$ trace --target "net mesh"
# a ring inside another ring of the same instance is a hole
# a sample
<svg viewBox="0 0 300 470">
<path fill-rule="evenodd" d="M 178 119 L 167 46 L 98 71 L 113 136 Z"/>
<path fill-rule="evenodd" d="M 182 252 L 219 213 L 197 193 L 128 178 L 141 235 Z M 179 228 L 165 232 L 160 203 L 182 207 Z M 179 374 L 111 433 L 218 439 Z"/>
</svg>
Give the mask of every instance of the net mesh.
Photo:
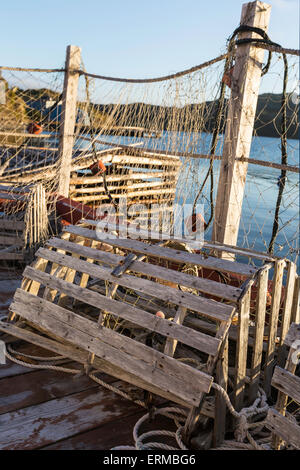
<svg viewBox="0 0 300 470">
<path fill-rule="evenodd" d="M 159 227 L 164 217 L 173 226 L 179 223 L 182 208 L 188 206 L 191 213 L 196 197 L 206 223 L 210 218 L 215 206 L 228 103 L 231 91 L 228 85 L 228 75 L 224 77 L 225 57 L 214 63 L 181 76 L 153 83 L 126 83 L 87 76 L 82 65 L 79 81 L 75 131 L 70 188 L 70 198 L 94 208 L 110 202 L 117 206 L 122 196 L 126 196 L 129 209 L 127 216 L 146 224 L 149 213 L 161 214 L 153 220 Z M 284 65 L 281 54 L 273 54 L 272 62 L 262 80 L 256 115 L 237 245 L 266 252 L 269 248 L 275 219 L 279 220 L 273 248 L 274 254 L 298 261 L 299 199 L 298 161 L 299 143 L 297 139 L 299 124 L 297 98 L 298 59 L 294 56 L 287 56 L 288 75 L 286 99 L 287 125 L 287 164 L 294 169 L 288 169 L 278 214 L 276 210 L 282 177 L 281 124 L 283 107 L 282 92 L 284 77 Z M 61 122 L 64 71 L 48 72 L 31 72 L 2 69 L 1 87 L 4 92 L 0 106 L 0 133 L 1 153 L 0 174 L 2 189 L 10 198 L 1 207 L 6 214 L 20 214 L 20 205 L 14 203 L 18 193 L 28 191 L 32 196 L 35 185 L 42 184 L 45 199 L 44 208 L 48 214 L 54 209 L 50 203 L 58 188 L 60 158 L 59 153 L 59 133 Z M 106 166 L 106 182 L 94 166 L 100 159 Z M 217 138 L 213 156 L 209 156 L 215 133 Z M 212 224 L 206 228 L 205 239 L 211 238 Z M 218 117 L 220 95 L 224 102 Z"/>
</svg>

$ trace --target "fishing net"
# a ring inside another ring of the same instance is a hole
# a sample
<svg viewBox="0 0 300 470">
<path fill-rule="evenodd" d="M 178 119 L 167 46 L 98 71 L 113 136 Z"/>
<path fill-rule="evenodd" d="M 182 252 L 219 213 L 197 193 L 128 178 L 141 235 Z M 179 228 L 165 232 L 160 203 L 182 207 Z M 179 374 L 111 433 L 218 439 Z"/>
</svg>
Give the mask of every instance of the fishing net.
<svg viewBox="0 0 300 470">
<path fill-rule="evenodd" d="M 230 92 L 230 68 L 232 62 L 227 53 L 199 67 L 163 79 L 149 80 L 111 79 L 86 73 L 83 63 L 79 79 L 74 143 L 70 187 L 70 196 L 73 200 L 95 208 L 109 203 L 119 215 L 121 198 L 126 196 L 126 217 L 141 225 L 148 226 L 150 214 L 153 229 L 183 229 L 183 235 L 190 234 L 184 222 L 191 213 L 200 212 L 205 221 L 205 239 L 211 238 L 216 197 Z M 294 261 L 298 259 L 299 167 L 297 160 L 299 145 L 296 139 L 299 128 L 297 94 L 298 58 L 289 54 L 284 62 L 281 54 L 274 53 L 270 64 L 266 60 L 267 66 L 262 81 L 256 116 L 237 245 L 261 251 L 271 251 L 280 256 L 286 256 Z M 64 71 L 32 72 L 2 69 L 2 82 L 5 92 L 0 109 L 1 161 L 1 182 L 4 191 L 14 198 L 18 189 L 30 188 L 31 195 L 33 185 L 42 184 L 46 200 L 44 204 L 48 213 L 54 209 L 49 203 L 58 189 L 59 171 L 59 135 Z M 19 213 L 19 208 L 9 202 L 4 210 Z M 286 133 L 282 127 L 283 113 L 286 112 Z M 287 137 L 286 152 L 282 149 L 283 135 Z M 106 168 L 105 176 L 99 167 L 99 159 Z M 285 82 L 285 95 L 281 94 Z"/>
</svg>

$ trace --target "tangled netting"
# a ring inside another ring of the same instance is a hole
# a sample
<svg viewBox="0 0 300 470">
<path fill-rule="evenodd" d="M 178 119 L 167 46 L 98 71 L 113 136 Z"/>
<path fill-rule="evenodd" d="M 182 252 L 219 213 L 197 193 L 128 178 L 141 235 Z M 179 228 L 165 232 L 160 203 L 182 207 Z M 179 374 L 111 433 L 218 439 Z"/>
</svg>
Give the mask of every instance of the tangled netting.
<svg viewBox="0 0 300 470">
<path fill-rule="evenodd" d="M 147 223 L 149 214 L 155 215 L 153 224 L 166 229 L 179 223 L 182 207 L 202 213 L 205 220 L 206 238 L 210 238 L 215 209 L 216 194 L 230 92 L 231 78 L 237 44 L 242 44 L 237 36 L 243 25 L 230 38 L 223 55 L 184 71 L 155 79 L 124 79 L 87 73 L 82 62 L 79 74 L 77 108 L 70 188 L 70 198 L 94 208 L 110 203 L 119 211 L 120 197 L 127 196 L 128 218 L 137 217 L 140 224 Z M 299 100 L 297 94 L 299 65 L 297 51 L 284 50 L 259 31 L 260 38 L 252 43 L 257 47 L 267 48 L 257 109 L 237 245 L 261 251 L 268 251 L 294 260 L 298 260 L 299 200 L 299 143 L 297 139 L 299 128 Z M 35 184 L 42 185 L 46 215 L 53 212 L 53 197 L 58 188 L 60 161 L 60 131 L 62 123 L 62 105 L 64 69 L 47 70 L 2 67 L 0 117 L 0 181 L 8 201 L 3 210 L 10 217 L 25 218 L 26 202 L 31 195 Z M 34 222 L 27 217 L 27 227 L 38 225 L 46 219 L 44 213 L 33 216 Z M 94 173 L 100 159 L 107 169 L 104 174 Z M 45 238 L 43 228 L 41 235 L 31 235 L 32 240 Z"/>
</svg>

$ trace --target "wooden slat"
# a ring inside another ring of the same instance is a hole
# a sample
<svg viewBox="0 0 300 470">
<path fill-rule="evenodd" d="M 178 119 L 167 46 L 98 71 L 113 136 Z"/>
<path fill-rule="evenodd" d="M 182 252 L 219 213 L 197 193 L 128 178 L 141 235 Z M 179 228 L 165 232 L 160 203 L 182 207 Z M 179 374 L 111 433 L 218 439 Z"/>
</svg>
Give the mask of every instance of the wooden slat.
<svg viewBox="0 0 300 470">
<path fill-rule="evenodd" d="M 290 347 L 288 355 L 285 366 L 285 369 L 292 374 L 294 374 L 296 370 L 297 364 L 298 361 L 294 358 L 295 353 L 298 360 L 298 350 L 299 344 L 297 340 L 296 343 L 292 343 Z M 288 405 L 288 395 L 279 390 L 276 403 L 275 408 L 283 417 L 286 413 L 286 409 Z M 272 435 L 272 446 L 275 450 L 279 450 L 281 445 L 281 441 L 280 437 L 276 433 Z M 295 330 L 292 325 L 291 329 Z"/>
<path fill-rule="evenodd" d="M 218 302 L 191 294 L 171 287 L 159 284 L 155 282 L 125 274 L 118 278 L 110 274 L 110 269 L 106 267 L 100 266 L 81 260 L 79 260 L 71 256 L 59 254 L 52 251 L 42 249 L 39 251 L 44 258 L 64 266 L 69 267 L 79 272 L 84 272 L 99 279 L 109 281 L 134 290 L 141 293 L 145 293 L 154 297 L 162 299 L 167 302 L 178 305 L 183 306 L 207 316 L 216 321 L 220 321 L 227 320 L 234 310 L 233 306 L 222 304 Z M 27 267 L 24 273 L 24 277 L 30 277 L 27 273 L 33 274 L 32 268 Z M 35 276 L 39 275 L 35 272 Z"/>
<path fill-rule="evenodd" d="M 295 263 L 289 261 L 288 265 L 288 269 L 287 278 L 285 289 L 285 297 L 282 316 L 281 328 L 280 341 L 280 345 L 282 345 L 285 337 L 289 329 L 291 321 L 291 317 L 294 291 L 296 276 L 296 269 L 297 267 Z"/>
<path fill-rule="evenodd" d="M 176 339 L 168 338 L 167 339 L 165 344 L 164 353 L 164 354 L 168 355 L 172 357 L 173 357 L 175 352 L 178 341 Z M 184 307 L 178 307 L 176 314 L 173 321 L 178 325 L 182 325 L 184 319 L 187 314 L 187 309 Z"/>
<path fill-rule="evenodd" d="M 140 376 L 146 381 L 152 383 L 166 391 L 176 394 L 191 404 L 198 403 L 200 391 L 208 393 L 212 381 L 212 377 L 177 361 L 135 341 L 106 328 L 97 328 L 94 323 L 58 306 L 18 289 L 11 307 L 12 310 L 20 315 L 23 311 L 23 317 L 39 325 L 47 330 L 52 331 L 58 336 L 106 360 L 130 373 Z"/>
<path fill-rule="evenodd" d="M 300 378 L 296 376 L 290 372 L 277 366 L 274 371 L 272 379 L 272 386 L 284 393 L 294 400 L 300 405 Z"/>
<path fill-rule="evenodd" d="M 266 359 L 265 363 L 264 386 L 265 391 L 269 395 L 270 391 L 270 387 L 273 370 L 277 333 L 279 313 L 282 291 L 283 271 L 286 263 L 285 260 L 278 260 L 275 264 L 275 268 L 274 272 L 272 293 L 271 310 L 269 332 L 268 347 Z"/>
<path fill-rule="evenodd" d="M 113 182 L 144 179 L 159 178 L 173 177 L 178 175 L 178 171 L 169 171 L 171 172 L 157 171 L 153 172 L 149 171 L 147 172 L 133 172 L 128 175 L 124 174 L 118 175 L 106 175 L 106 182 Z M 86 176 L 82 177 L 71 177 L 70 184 L 75 185 L 79 185 L 94 184 L 103 183 L 103 176 Z"/>
<path fill-rule="evenodd" d="M 5 253 L 5 252 L 0 254 L 0 259 L 3 260 L 24 260 L 24 255 L 21 253 Z"/>
<path fill-rule="evenodd" d="M 169 260 L 170 261 L 191 265 L 195 265 L 210 269 L 217 270 L 223 272 L 239 274 L 242 276 L 247 276 L 255 274 L 256 269 L 250 266 L 239 263 L 223 260 L 211 257 L 206 258 L 201 255 L 184 252 L 165 247 L 156 247 L 136 240 L 122 239 L 106 239 L 105 242 L 113 246 L 116 246 L 120 248 L 132 250 L 134 252 Z M 82 237 L 101 241 L 97 236 L 95 231 L 80 227 L 69 226 L 64 229 L 66 232 L 75 234 Z"/>
<path fill-rule="evenodd" d="M 237 342 L 236 351 L 236 365 L 234 389 L 235 403 L 235 407 L 238 412 L 244 405 L 244 397 L 246 378 L 247 355 L 248 347 L 248 339 L 250 311 L 251 287 L 251 283 L 249 283 L 245 294 L 240 302 L 239 309 L 239 318 Z"/>
<path fill-rule="evenodd" d="M 20 230 L 20 231 L 24 230 L 25 226 L 24 222 L 23 221 L 19 221 L 7 219 L 0 219 L 0 229 L 13 230 Z"/>
<path fill-rule="evenodd" d="M 0 245 L 15 245 L 19 247 L 22 246 L 24 246 L 24 240 L 20 237 L 16 236 L 12 236 L 8 235 L 6 236 L 0 235 Z"/>
<path fill-rule="evenodd" d="M 300 323 L 300 312 L 299 303 L 300 283 L 300 277 L 298 276 L 297 275 L 295 282 L 293 298 L 292 311 L 291 318 L 291 322 L 298 323 Z"/>
<path fill-rule="evenodd" d="M 80 222 L 86 226 L 93 226 L 97 228 L 97 231 L 104 232 L 105 230 L 105 237 L 108 237 L 107 232 L 111 232 L 114 233 L 117 229 L 119 234 L 120 234 L 120 238 L 127 238 L 127 235 L 133 239 L 141 239 L 148 240 L 146 239 L 166 241 L 170 239 L 170 234 L 163 232 L 158 232 L 154 230 L 149 230 L 138 227 L 136 224 L 132 223 L 126 225 L 119 223 L 116 229 L 116 224 L 111 224 L 105 221 L 82 219 Z M 176 242 L 183 243 L 187 245 L 190 248 L 198 250 L 202 248 L 202 240 L 197 240 L 186 238 L 184 239 L 180 238 L 176 238 Z M 111 237 L 115 239 L 115 236 Z"/>
<path fill-rule="evenodd" d="M 165 280 L 173 283 L 178 284 L 198 290 L 201 292 L 232 301 L 232 302 L 236 302 L 241 293 L 241 289 L 236 287 L 231 286 L 208 279 L 189 275 L 185 273 L 148 263 L 135 261 L 131 267 L 132 271 L 151 276 L 157 279 Z M 123 256 L 121 256 L 95 249 L 90 249 L 90 248 L 56 238 L 52 238 L 47 243 L 48 246 L 59 249 L 63 249 L 71 253 L 77 253 L 84 257 L 92 259 L 115 266 L 123 260 Z"/>
<path fill-rule="evenodd" d="M 176 339 L 188 345 L 208 354 L 216 354 L 218 349 L 219 343 L 216 339 L 199 332 L 196 332 L 186 327 L 182 327 L 171 321 L 155 317 L 152 314 L 128 304 L 125 304 L 109 298 L 96 292 L 88 290 L 45 273 L 40 272 L 28 266 L 24 272 L 24 276 L 42 283 L 48 287 L 53 288 L 68 295 L 95 307 L 102 309 L 134 323 L 171 338 Z"/>
<path fill-rule="evenodd" d="M 39 346 L 45 349 L 67 357 L 84 365 L 87 363 L 88 353 L 80 348 L 64 343 L 58 342 L 25 329 L 22 329 L 11 324 L 0 322 L 0 331 L 10 334 Z M 142 379 L 131 374 L 124 372 L 124 370 L 102 359 L 95 357 L 93 364 L 94 367 L 112 376 L 125 381 L 150 392 L 161 396 L 182 406 L 188 407 L 190 406 L 176 395 L 164 391 L 160 388 L 155 387 L 153 384 L 149 384 Z M 202 411 L 207 417 L 213 417 L 213 413 L 211 405 L 208 402 Z"/>
<path fill-rule="evenodd" d="M 213 446 L 216 447 L 220 446 L 224 440 L 226 429 L 226 413 L 227 409 L 226 404 L 224 401 L 224 398 L 220 392 L 216 391 L 215 396 L 215 416 L 214 423 L 213 442 Z M 227 392 L 228 378 L 228 337 L 224 339 L 224 343 L 221 349 L 222 349 L 216 368 L 216 382 Z"/>
<path fill-rule="evenodd" d="M 219 243 L 215 242 L 205 241 L 203 243 L 203 247 L 218 251 L 223 251 L 237 255 L 245 256 L 249 258 L 259 259 L 265 261 L 271 262 L 276 260 L 279 257 L 271 256 L 267 253 L 259 252 L 249 249 Z"/>
<path fill-rule="evenodd" d="M 148 189 L 149 188 L 158 187 L 162 187 L 170 185 L 170 178 L 167 182 L 163 181 L 144 181 L 141 183 L 134 183 L 130 184 L 128 181 L 127 185 L 112 185 L 107 187 L 108 191 L 112 192 L 118 191 L 118 197 L 120 197 L 121 190 L 127 197 L 127 193 L 132 189 L 143 189 L 146 185 Z M 88 187 L 86 186 L 82 188 L 76 188 L 72 189 L 72 193 L 77 194 L 87 194 L 91 193 L 96 194 L 101 193 L 105 194 L 106 199 L 107 195 L 103 186 L 97 187 Z"/>
<path fill-rule="evenodd" d="M 194 430 L 196 425 L 204 403 L 204 395 L 202 392 L 199 398 L 200 403 L 199 403 L 198 407 L 192 407 L 187 417 L 184 427 L 184 435 L 186 442 L 189 442 L 191 435 Z M 216 334 L 216 337 L 221 340 L 224 345 L 223 341 L 226 340 L 229 330 L 231 322 L 231 318 L 226 322 L 222 322 Z M 219 358 L 218 356 L 209 356 L 207 361 L 205 370 L 210 374 L 213 374 L 214 370 Z"/>
<path fill-rule="evenodd" d="M 300 324 L 294 323 L 292 323 L 286 336 L 284 340 L 284 344 L 288 347 L 292 347 L 293 343 L 298 340 L 300 341 Z"/>
<path fill-rule="evenodd" d="M 292 422 L 287 418 L 274 409 L 269 409 L 268 414 L 266 420 L 266 426 L 274 433 L 282 439 L 288 443 L 291 444 L 298 449 L 300 449 L 300 426 L 298 426 Z"/>
<path fill-rule="evenodd" d="M 126 198 L 135 198 L 143 196 L 154 195 L 156 195 L 175 194 L 176 190 L 176 188 L 164 188 L 162 189 L 147 190 L 141 191 L 126 192 Z M 72 197 L 73 201 L 84 201 L 84 202 L 104 200 L 108 199 L 107 193 L 103 195 L 80 196 Z M 118 199 L 123 196 L 122 195 L 118 193 L 118 194 L 111 193 L 111 197 L 114 199 Z M 146 182 L 144 186 L 148 184 Z M 143 203 L 143 201 L 140 202 Z"/>
<path fill-rule="evenodd" d="M 256 314 L 255 312 L 255 329 L 254 346 L 252 356 L 251 372 L 250 397 L 251 404 L 256 399 L 259 385 L 260 374 L 261 368 L 264 338 L 265 319 L 266 311 L 266 304 L 268 285 L 268 280 L 269 268 L 264 268 L 266 269 L 261 270 L 258 276 L 257 283 Z"/>
</svg>

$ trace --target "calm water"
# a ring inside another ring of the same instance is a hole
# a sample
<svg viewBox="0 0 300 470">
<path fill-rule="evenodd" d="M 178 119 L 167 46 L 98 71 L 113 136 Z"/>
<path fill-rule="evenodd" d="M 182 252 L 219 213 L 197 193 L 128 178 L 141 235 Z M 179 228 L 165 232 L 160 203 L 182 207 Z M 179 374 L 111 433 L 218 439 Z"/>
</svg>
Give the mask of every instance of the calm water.
<svg viewBox="0 0 300 470">
<path fill-rule="evenodd" d="M 260 251 L 266 251 L 271 237 L 276 202 L 278 191 L 278 178 L 280 174 L 280 170 L 249 164 L 242 211 L 242 216 L 239 233 L 238 245 L 253 248 Z M 280 212 L 280 230 L 276 239 L 275 252 L 280 256 L 287 256 L 296 261 L 299 248 L 298 240 L 299 224 L 299 177 L 297 173 L 288 172 L 286 185 Z M 180 152 L 208 153 L 211 139 L 211 134 L 188 135 L 184 133 L 176 133 L 164 132 L 160 139 L 146 138 L 139 139 L 127 137 L 105 136 L 101 139 L 109 142 L 124 143 L 143 142 L 142 147 L 172 151 L 176 149 Z M 192 203 L 199 187 L 204 179 L 210 161 L 193 159 L 191 165 L 184 165 L 177 184 L 177 202 L 186 201 Z M 281 161 L 280 139 L 267 137 L 254 137 L 252 142 L 250 158 L 278 163 Z M 288 161 L 290 165 L 299 166 L 299 140 L 288 140 Z M 203 197 L 199 202 L 204 204 L 206 221 L 209 217 L 209 205 L 206 197 L 209 190 L 208 182 Z M 218 180 L 219 162 L 214 163 L 215 197 Z M 217 152 L 220 156 L 222 150 L 222 137 L 220 136 Z M 78 148 L 86 146 L 86 141 L 77 141 Z M 211 226 L 206 233 L 206 238 L 210 238 L 211 232 Z M 99 149 L 106 148 L 102 145 L 97 145 Z"/>
</svg>

